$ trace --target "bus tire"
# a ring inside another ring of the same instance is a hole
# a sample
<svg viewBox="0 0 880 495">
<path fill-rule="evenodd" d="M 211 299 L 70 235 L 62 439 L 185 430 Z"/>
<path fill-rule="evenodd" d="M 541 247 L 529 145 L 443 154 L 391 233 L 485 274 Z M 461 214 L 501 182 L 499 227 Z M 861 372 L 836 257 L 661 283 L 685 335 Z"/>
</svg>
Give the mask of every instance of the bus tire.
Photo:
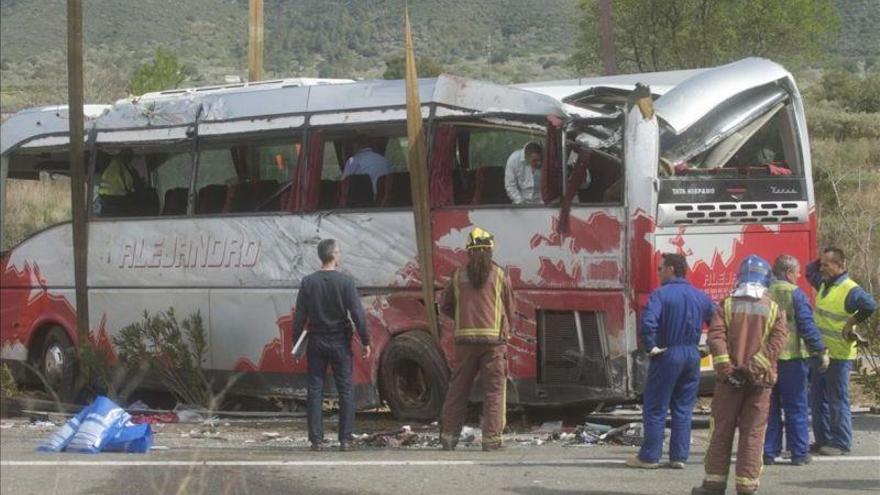
<svg viewBox="0 0 880 495">
<path fill-rule="evenodd" d="M 449 370 L 435 342 L 428 333 L 421 331 L 411 331 L 395 337 L 383 353 L 380 369 L 380 386 L 382 397 L 389 406 L 394 417 L 400 419 L 431 420 L 439 418 L 448 387 L 449 377 Z"/>
<path fill-rule="evenodd" d="M 76 382 L 76 350 L 63 328 L 56 326 L 48 331 L 44 340 L 38 368 L 44 385 L 50 393 L 54 393 L 61 402 L 70 403 L 77 397 Z"/>
</svg>

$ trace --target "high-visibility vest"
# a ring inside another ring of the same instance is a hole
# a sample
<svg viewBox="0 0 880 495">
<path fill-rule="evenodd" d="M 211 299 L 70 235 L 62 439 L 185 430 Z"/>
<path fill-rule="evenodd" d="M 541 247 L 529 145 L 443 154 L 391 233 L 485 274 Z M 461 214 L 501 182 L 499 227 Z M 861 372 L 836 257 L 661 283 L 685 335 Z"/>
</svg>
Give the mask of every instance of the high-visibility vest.
<svg viewBox="0 0 880 495">
<path fill-rule="evenodd" d="M 854 313 L 847 312 L 845 305 L 847 296 L 853 288 L 858 287 L 857 283 L 848 277 L 839 283 L 828 288 L 827 295 L 825 291 L 826 286 L 824 282 L 819 287 L 816 299 L 815 322 L 822 334 L 831 359 L 848 360 L 856 359 L 856 341 L 848 341 L 843 338 L 842 332 L 847 321 Z"/>
<path fill-rule="evenodd" d="M 497 266 L 493 268 L 495 272 L 494 301 L 494 306 L 491 310 L 494 317 L 492 326 L 488 327 L 474 327 L 462 326 L 461 317 L 460 276 L 461 270 L 456 270 L 453 276 L 453 283 L 455 302 L 454 318 L 455 322 L 455 334 L 456 340 L 496 342 L 503 339 L 501 334 L 502 328 L 503 302 L 502 301 L 504 278 L 504 271 Z"/>
<path fill-rule="evenodd" d="M 803 359 L 809 357 L 809 353 L 805 344 L 797 331 L 796 319 L 793 302 L 793 294 L 797 286 L 785 280 L 774 280 L 769 287 L 769 294 L 772 300 L 778 304 L 780 308 L 786 312 L 786 319 L 789 332 L 786 344 L 778 358 L 780 360 L 784 360 Z"/>
<path fill-rule="evenodd" d="M 123 158 L 119 157 L 114 157 L 102 174 L 97 189 L 100 196 L 124 196 L 134 190 L 134 178 L 133 173 L 129 167 L 123 162 Z"/>
</svg>

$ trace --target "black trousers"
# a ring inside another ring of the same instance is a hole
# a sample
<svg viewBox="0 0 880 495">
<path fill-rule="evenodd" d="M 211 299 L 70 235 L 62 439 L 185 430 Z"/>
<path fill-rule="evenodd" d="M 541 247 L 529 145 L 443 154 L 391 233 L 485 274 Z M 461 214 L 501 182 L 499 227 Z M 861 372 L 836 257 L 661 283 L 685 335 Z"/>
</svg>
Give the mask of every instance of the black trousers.
<svg viewBox="0 0 880 495">
<path fill-rule="evenodd" d="M 321 334 L 316 332 L 309 335 L 307 351 L 308 378 L 307 393 L 307 418 L 310 443 L 319 443 L 323 441 L 323 432 L 322 409 L 324 380 L 329 365 L 332 369 L 339 400 L 338 427 L 338 437 L 340 442 L 351 441 L 354 422 L 354 402 L 352 378 L 352 355 L 350 334 L 346 333 Z"/>
</svg>

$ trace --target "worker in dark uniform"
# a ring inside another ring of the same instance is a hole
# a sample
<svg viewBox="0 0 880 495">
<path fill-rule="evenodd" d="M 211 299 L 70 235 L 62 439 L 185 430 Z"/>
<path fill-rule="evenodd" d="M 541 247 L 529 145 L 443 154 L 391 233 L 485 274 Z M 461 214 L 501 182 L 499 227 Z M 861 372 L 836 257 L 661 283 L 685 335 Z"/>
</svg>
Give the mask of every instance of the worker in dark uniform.
<svg viewBox="0 0 880 495">
<path fill-rule="evenodd" d="M 506 385 L 507 371 L 506 344 L 514 311 L 514 303 L 510 282 L 503 269 L 492 262 L 493 235 L 476 226 L 470 233 L 467 244 L 468 264 L 453 271 L 449 285 L 442 295 L 441 312 L 455 320 L 455 350 L 451 380 L 442 413 L 440 438 L 443 450 L 453 450 L 457 444 L 465 418 L 472 385 L 477 374 L 482 378 L 483 402 L 482 446 L 484 452 L 501 448 L 503 431 L 506 421 Z"/>
<path fill-rule="evenodd" d="M 642 317 L 641 334 L 644 347 L 650 359 L 643 406 L 644 441 L 638 454 L 627 460 L 626 467 L 652 469 L 659 467 L 662 450 L 667 411 L 671 411 L 671 434 L 669 446 L 670 468 L 683 469 L 689 455 L 693 407 L 696 401 L 700 377 L 700 355 L 698 347 L 703 328 L 710 323 L 715 307 L 708 295 L 692 286 L 685 278 L 687 264 L 683 255 L 667 253 L 663 255 L 658 269 L 661 286 L 651 294 Z"/>
<path fill-rule="evenodd" d="M 776 380 L 778 357 L 785 347 L 788 335 L 785 313 L 770 296 L 768 289 L 771 278 L 770 265 L 760 257 L 752 255 L 745 259 L 739 269 L 737 285 L 731 295 L 723 300 L 711 323 L 707 341 L 712 354 L 716 373 L 716 382 L 711 409 L 712 413 L 708 446 L 704 463 L 705 473 L 702 485 L 693 489 L 692 495 L 723 495 L 727 487 L 734 435 L 739 428 L 735 481 L 737 494 L 752 494 L 757 491 L 762 467 L 763 448 L 772 388 Z"/>
<path fill-rule="evenodd" d="M 341 253 L 337 242 L 332 239 L 324 239 L 318 245 L 318 254 L 322 264 L 321 269 L 303 278 L 301 282 L 293 318 L 293 343 L 297 341 L 306 325 L 309 333 L 306 353 L 308 366 L 307 403 L 307 419 L 311 449 L 317 451 L 323 449 L 323 431 L 322 412 L 324 379 L 329 365 L 332 369 L 339 400 L 338 426 L 338 438 L 342 452 L 351 449 L 354 415 L 354 403 L 352 379 L 352 321 L 361 341 L 363 359 L 369 358 L 371 351 L 369 335 L 367 331 L 365 313 L 353 281 L 351 277 L 337 270 L 341 260 Z"/>
</svg>

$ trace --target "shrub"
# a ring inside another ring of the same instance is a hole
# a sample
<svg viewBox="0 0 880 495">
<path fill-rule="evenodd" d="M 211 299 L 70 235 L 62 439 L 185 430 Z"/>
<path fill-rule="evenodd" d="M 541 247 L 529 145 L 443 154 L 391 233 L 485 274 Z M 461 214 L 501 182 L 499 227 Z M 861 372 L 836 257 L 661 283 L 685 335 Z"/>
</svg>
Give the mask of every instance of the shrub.
<svg viewBox="0 0 880 495">
<path fill-rule="evenodd" d="M 6 364 L 2 364 L 0 367 L 0 392 L 3 396 L 12 398 L 18 395 L 19 391 L 13 376 Z"/>
<path fill-rule="evenodd" d="M 212 385 L 207 379 L 202 368 L 207 358 L 207 336 L 200 313 L 196 313 L 179 322 L 172 307 L 166 311 L 153 314 L 145 311 L 141 322 L 134 323 L 125 327 L 112 340 L 118 352 L 120 362 L 130 371 L 138 372 L 146 368 L 161 380 L 162 384 L 183 403 L 210 409 L 214 409 L 219 406 L 223 396 L 213 394 Z"/>
</svg>

